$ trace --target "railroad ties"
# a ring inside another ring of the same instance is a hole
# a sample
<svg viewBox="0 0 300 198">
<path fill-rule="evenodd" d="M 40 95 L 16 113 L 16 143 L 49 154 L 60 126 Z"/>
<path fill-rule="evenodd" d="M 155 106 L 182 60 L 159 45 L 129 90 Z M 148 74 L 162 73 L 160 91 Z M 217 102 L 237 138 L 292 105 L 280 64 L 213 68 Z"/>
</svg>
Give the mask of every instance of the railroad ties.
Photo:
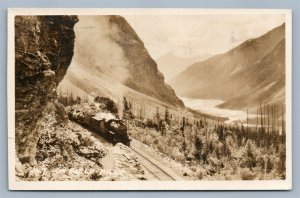
<svg viewBox="0 0 300 198">
<path fill-rule="evenodd" d="M 184 179 L 180 177 L 167 168 L 145 153 L 137 148 L 133 146 L 131 146 L 131 150 L 136 154 L 141 164 L 152 174 L 159 180 L 164 181 L 175 181 L 182 180 Z"/>
</svg>

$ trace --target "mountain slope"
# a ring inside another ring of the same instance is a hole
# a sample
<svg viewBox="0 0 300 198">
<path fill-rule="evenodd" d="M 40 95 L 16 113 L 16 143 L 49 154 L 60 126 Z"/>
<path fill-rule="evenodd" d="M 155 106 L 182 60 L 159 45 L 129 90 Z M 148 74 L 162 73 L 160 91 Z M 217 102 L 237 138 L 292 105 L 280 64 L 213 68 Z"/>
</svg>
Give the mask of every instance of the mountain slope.
<svg viewBox="0 0 300 198">
<path fill-rule="evenodd" d="M 219 106 L 225 108 L 236 108 L 240 109 L 244 107 L 258 106 L 261 99 L 263 103 L 270 104 L 284 104 L 285 100 L 285 52 L 285 40 L 283 39 L 275 48 L 272 52 L 265 57 L 258 63 L 254 65 L 245 72 L 240 72 L 234 77 L 242 79 L 252 87 L 246 92 L 235 98 L 232 99 Z M 248 73 L 254 74 L 257 73 L 258 70 L 260 74 L 253 76 Z M 252 80 L 255 79 L 255 81 Z"/>
<path fill-rule="evenodd" d="M 93 91 L 105 94 L 112 94 L 113 96 L 121 98 L 127 89 L 132 89 L 146 95 L 157 99 L 168 104 L 184 107 L 182 102 L 176 95 L 173 89 L 168 85 L 164 83 L 164 78 L 157 68 L 157 64 L 148 53 L 143 43 L 134 30 L 122 16 L 80 16 L 78 24 L 75 29 L 76 35 L 74 59 L 66 76 L 66 80 L 77 78 L 78 82 L 76 86 L 85 90 L 88 89 L 87 84 L 82 80 L 84 79 L 95 87 Z"/>
<path fill-rule="evenodd" d="M 284 98 L 278 96 L 283 94 L 285 83 L 284 79 L 285 75 L 285 50 L 284 46 L 285 28 L 284 24 L 260 37 L 248 40 L 224 54 L 217 55 L 205 61 L 196 63 L 174 78 L 170 83 L 179 95 L 192 98 L 221 99 L 227 101 L 222 107 L 228 107 L 237 109 L 249 107 L 257 106 L 257 98 L 261 99 L 263 103 L 269 103 L 274 102 L 270 96 L 273 95 L 279 97 L 277 102 L 282 103 Z"/>
<path fill-rule="evenodd" d="M 160 71 L 164 74 L 166 82 L 167 82 L 189 67 L 192 64 L 196 62 L 198 62 L 205 59 L 209 57 L 209 55 L 197 56 L 195 56 L 187 58 L 181 57 L 171 52 L 168 53 L 160 57 L 156 60 L 158 67 L 159 71 Z"/>
</svg>

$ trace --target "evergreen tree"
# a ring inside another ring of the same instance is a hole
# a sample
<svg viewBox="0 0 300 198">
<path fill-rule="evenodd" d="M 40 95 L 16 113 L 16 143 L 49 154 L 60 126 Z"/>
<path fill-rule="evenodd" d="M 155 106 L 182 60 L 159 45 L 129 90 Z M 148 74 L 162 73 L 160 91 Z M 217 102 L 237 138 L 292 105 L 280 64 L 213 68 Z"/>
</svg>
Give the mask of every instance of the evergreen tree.
<svg viewBox="0 0 300 198">
<path fill-rule="evenodd" d="M 186 124 L 186 120 L 185 117 L 183 117 L 182 122 L 181 130 L 184 135 L 183 131 L 184 132 Z"/>
<path fill-rule="evenodd" d="M 249 139 L 248 139 L 245 146 L 245 154 L 246 166 L 252 170 L 252 168 L 256 166 L 256 162 L 255 149 L 256 149 L 254 143 Z"/>
<path fill-rule="evenodd" d="M 194 145 L 195 147 L 195 151 L 194 155 L 196 160 L 200 160 L 201 158 L 201 156 L 203 144 L 200 138 L 196 136 Z"/>
<path fill-rule="evenodd" d="M 81 99 L 78 95 L 76 98 L 76 104 L 80 104 L 81 103 Z"/>
<path fill-rule="evenodd" d="M 160 108 L 156 107 L 156 119 L 159 124 L 160 118 L 159 109 Z"/>
<path fill-rule="evenodd" d="M 183 153 L 185 157 L 186 158 L 187 158 L 187 154 L 186 149 L 187 151 L 187 145 L 185 141 L 185 139 L 184 139 L 182 144 L 181 147 Z"/>
<path fill-rule="evenodd" d="M 72 106 L 72 104 L 73 106 L 75 102 L 74 97 L 72 92 L 71 90 L 70 96 L 68 98 L 68 104 Z"/>
<path fill-rule="evenodd" d="M 169 126 L 170 124 L 170 114 L 168 108 L 166 108 L 165 111 L 165 121 Z"/>
<path fill-rule="evenodd" d="M 129 107 L 128 102 L 126 98 L 127 97 L 123 97 L 123 107 L 125 111 L 129 110 Z"/>
</svg>

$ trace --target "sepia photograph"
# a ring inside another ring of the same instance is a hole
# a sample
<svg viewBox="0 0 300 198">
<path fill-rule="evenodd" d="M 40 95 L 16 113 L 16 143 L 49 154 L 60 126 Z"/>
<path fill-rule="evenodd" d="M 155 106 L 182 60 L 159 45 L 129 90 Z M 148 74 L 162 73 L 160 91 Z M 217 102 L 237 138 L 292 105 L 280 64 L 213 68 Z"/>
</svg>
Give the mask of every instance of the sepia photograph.
<svg viewBox="0 0 300 198">
<path fill-rule="evenodd" d="M 8 132 L 9 160 L 9 189 L 14 190 L 286 190 L 291 189 L 292 180 L 291 135 L 291 110 L 291 69 L 291 10 L 245 9 L 129 9 L 9 9 L 8 14 Z"/>
</svg>

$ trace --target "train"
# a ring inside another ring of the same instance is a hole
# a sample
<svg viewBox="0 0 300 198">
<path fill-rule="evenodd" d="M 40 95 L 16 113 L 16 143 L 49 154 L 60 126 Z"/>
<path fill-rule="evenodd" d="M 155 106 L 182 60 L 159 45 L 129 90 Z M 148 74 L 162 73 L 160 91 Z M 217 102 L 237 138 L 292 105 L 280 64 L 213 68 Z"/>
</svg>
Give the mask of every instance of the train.
<svg viewBox="0 0 300 198">
<path fill-rule="evenodd" d="M 127 132 L 127 127 L 125 123 L 121 120 L 117 118 L 112 113 L 102 112 L 92 115 L 86 114 L 80 111 L 73 110 L 73 111 L 68 112 L 68 116 L 70 120 L 72 120 L 85 127 L 95 132 L 114 144 L 118 143 L 122 143 L 125 145 L 130 146 L 130 142 L 131 140 Z"/>
</svg>

